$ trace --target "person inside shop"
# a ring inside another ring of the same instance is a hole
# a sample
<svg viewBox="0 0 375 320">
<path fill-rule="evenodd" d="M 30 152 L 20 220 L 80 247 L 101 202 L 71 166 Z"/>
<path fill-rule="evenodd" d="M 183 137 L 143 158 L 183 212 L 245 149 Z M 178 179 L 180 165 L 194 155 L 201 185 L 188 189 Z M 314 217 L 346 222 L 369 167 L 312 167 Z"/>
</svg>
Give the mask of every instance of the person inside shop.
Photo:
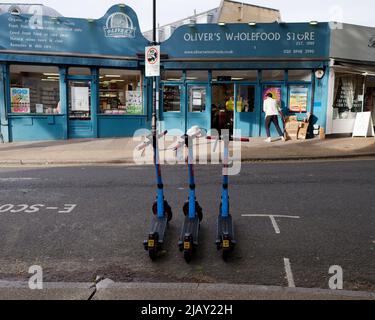
<svg viewBox="0 0 375 320">
<path fill-rule="evenodd" d="M 284 116 L 276 99 L 274 99 L 272 93 L 267 93 L 267 97 L 264 101 L 264 105 L 263 110 L 265 113 L 265 117 L 266 117 L 265 121 L 266 127 L 267 138 L 265 141 L 269 143 L 272 142 L 270 130 L 271 123 L 273 123 L 274 124 L 279 135 L 282 140 L 285 141 L 285 139 L 284 134 L 279 125 L 278 118 L 279 114 L 284 122 Z"/>
</svg>

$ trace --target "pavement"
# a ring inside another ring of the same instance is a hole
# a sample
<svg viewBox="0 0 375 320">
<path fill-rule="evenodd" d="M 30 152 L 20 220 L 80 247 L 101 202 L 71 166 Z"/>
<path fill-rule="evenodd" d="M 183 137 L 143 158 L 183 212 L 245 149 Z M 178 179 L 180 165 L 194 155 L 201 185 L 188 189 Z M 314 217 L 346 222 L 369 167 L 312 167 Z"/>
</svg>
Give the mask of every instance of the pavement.
<svg viewBox="0 0 375 320">
<path fill-rule="evenodd" d="M 91 139 L 60 141 L 20 142 L 8 144 L 0 144 L 0 165 L 59 165 L 92 164 L 134 164 L 134 153 L 140 158 L 135 164 L 152 164 L 152 151 L 150 147 L 144 156 L 134 150 L 140 142 L 130 138 L 117 138 L 115 139 Z M 366 157 L 375 157 L 375 138 L 331 138 L 323 140 L 317 139 L 302 141 L 275 141 L 267 144 L 262 138 L 253 138 L 249 141 L 240 145 L 231 143 L 231 151 L 236 151 L 235 155 L 239 155 L 241 149 L 241 161 L 271 161 L 304 160 L 334 159 Z M 161 158 L 173 159 L 167 163 L 172 163 L 176 156 L 170 148 L 175 138 L 168 137 L 162 141 L 161 152 Z M 198 143 L 201 156 L 211 159 L 212 142 L 201 139 Z"/>
<path fill-rule="evenodd" d="M 27 282 L 8 282 L 0 281 L 0 300 L 118 300 L 131 300 L 144 301 L 145 305 L 152 301 L 158 300 L 169 301 L 227 301 L 260 300 L 375 300 L 375 293 L 366 292 L 296 288 L 289 288 L 273 286 L 258 286 L 225 284 L 161 283 L 116 283 L 109 279 L 105 279 L 94 286 L 92 283 L 45 283 L 42 290 L 30 290 Z"/>
</svg>

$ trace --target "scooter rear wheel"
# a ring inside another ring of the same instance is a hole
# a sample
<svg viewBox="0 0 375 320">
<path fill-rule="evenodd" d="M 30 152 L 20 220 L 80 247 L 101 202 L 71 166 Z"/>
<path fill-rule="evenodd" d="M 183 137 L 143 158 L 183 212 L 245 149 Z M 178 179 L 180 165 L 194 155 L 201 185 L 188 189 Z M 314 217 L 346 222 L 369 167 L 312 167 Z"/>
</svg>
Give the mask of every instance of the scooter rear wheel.
<svg viewBox="0 0 375 320">
<path fill-rule="evenodd" d="M 192 260 L 192 255 L 193 255 L 191 251 L 186 251 L 188 250 L 184 251 L 184 258 L 187 263 L 190 263 Z"/>
</svg>

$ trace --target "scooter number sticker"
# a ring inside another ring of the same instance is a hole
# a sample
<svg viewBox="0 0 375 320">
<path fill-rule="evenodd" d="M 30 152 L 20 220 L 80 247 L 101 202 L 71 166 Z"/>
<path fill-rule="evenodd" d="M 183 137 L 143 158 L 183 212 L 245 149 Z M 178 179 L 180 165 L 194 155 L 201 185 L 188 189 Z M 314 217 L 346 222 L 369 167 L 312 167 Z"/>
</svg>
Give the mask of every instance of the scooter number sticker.
<svg viewBox="0 0 375 320">
<path fill-rule="evenodd" d="M 148 243 L 148 247 L 151 248 L 155 247 L 155 241 L 153 240 L 149 240 Z"/>
<path fill-rule="evenodd" d="M 184 249 L 186 250 L 190 250 L 191 246 L 190 242 L 184 242 Z"/>
<path fill-rule="evenodd" d="M 230 241 L 228 240 L 224 240 L 223 243 L 223 248 L 230 248 Z"/>
</svg>

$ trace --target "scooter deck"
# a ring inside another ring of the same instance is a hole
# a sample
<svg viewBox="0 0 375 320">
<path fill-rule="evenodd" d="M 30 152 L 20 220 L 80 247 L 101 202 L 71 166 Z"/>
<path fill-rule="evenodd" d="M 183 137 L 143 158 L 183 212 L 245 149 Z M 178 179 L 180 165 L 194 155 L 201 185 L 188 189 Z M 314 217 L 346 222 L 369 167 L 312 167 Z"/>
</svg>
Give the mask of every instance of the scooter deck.
<svg viewBox="0 0 375 320">
<path fill-rule="evenodd" d="M 231 240 L 233 244 L 237 242 L 234 239 L 234 232 L 232 216 L 230 214 L 228 217 L 224 217 L 221 215 L 218 216 L 217 233 L 217 240 L 219 243 L 222 239 L 224 234 L 225 235 L 228 235 Z"/>
<path fill-rule="evenodd" d="M 159 244 L 163 244 L 164 242 L 165 234 L 167 229 L 168 223 L 168 219 L 167 217 L 159 218 L 157 216 L 153 216 L 153 218 L 151 224 L 150 234 L 158 234 L 159 238 L 158 242 Z"/>
<path fill-rule="evenodd" d="M 200 222 L 198 216 L 193 219 L 192 219 L 187 216 L 185 218 L 179 242 L 179 246 L 183 246 L 184 241 L 185 237 L 186 236 L 190 235 L 192 237 L 194 246 L 198 246 L 199 242 L 198 236 L 199 237 Z"/>
</svg>

